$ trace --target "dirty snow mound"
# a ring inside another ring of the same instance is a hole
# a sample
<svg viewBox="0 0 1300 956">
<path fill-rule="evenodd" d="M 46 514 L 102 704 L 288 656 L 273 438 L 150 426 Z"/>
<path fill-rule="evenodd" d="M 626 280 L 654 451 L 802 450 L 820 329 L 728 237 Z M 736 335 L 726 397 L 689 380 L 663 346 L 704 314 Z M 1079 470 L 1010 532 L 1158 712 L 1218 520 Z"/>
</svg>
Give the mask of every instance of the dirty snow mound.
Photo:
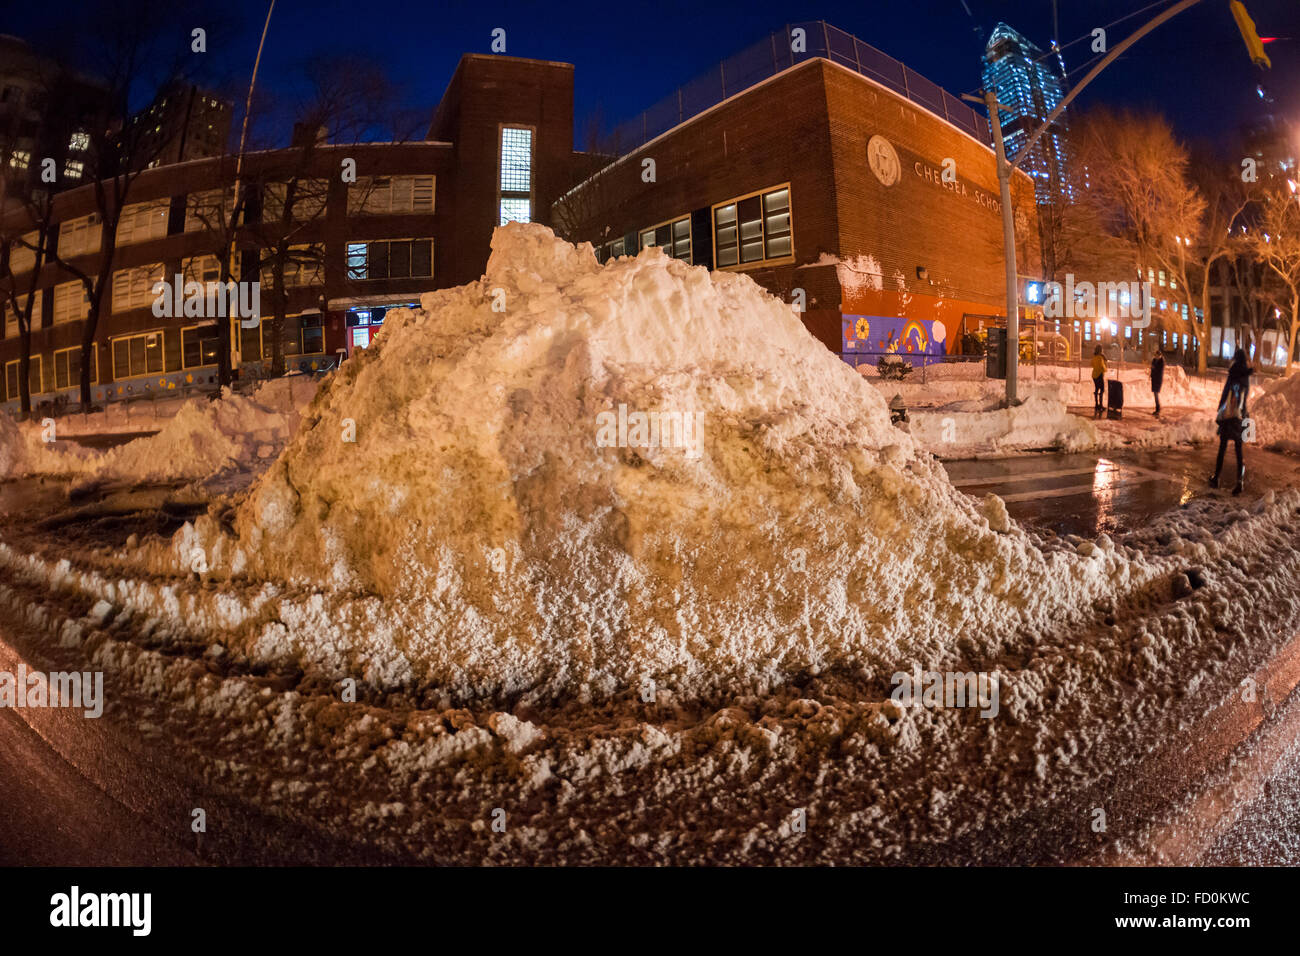
<svg viewBox="0 0 1300 956">
<path fill-rule="evenodd" d="M 337 675 L 362 672 L 373 683 L 431 683 L 454 695 L 603 696 L 654 683 L 687 694 L 770 686 L 795 674 L 845 668 L 888 675 L 902 659 L 941 660 L 961 634 L 992 640 L 1021 626 L 1043 627 L 1126 571 L 1116 554 L 1095 560 L 1036 550 L 1021 531 L 997 535 L 972 502 L 953 490 L 937 464 L 890 424 L 885 402 L 868 383 L 815 340 L 791 310 L 744 276 L 691 267 L 652 248 L 601 267 L 589 247 L 564 244 L 541 225 L 511 224 L 497 230 L 483 280 L 423 296 L 421 309 L 391 313 L 372 347 L 348 362 L 320 392 L 296 438 L 238 506 L 231 533 L 209 516 L 177 533 L 170 561 L 219 575 L 242 573 L 309 586 L 319 594 L 310 609 L 284 607 L 246 635 L 254 654 L 287 657 Z M 635 422 L 640 415 L 661 416 L 659 448 Z"/>
</svg>

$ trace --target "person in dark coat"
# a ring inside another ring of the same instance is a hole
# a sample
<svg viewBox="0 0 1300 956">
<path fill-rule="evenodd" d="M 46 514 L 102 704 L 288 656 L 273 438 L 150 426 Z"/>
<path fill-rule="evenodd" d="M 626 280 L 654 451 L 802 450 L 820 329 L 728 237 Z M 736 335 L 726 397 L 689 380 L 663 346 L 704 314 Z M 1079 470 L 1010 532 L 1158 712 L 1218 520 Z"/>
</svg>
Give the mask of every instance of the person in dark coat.
<svg viewBox="0 0 1300 956">
<path fill-rule="evenodd" d="M 1161 350 L 1156 350 L 1152 360 L 1150 370 L 1150 383 L 1155 405 L 1154 415 L 1158 417 L 1161 411 L 1160 400 L 1160 392 L 1162 387 L 1165 364 L 1165 359 Z"/>
<path fill-rule="evenodd" d="M 1237 481 L 1233 494 L 1238 495 L 1244 490 L 1243 421 L 1247 416 L 1247 404 L 1250 377 L 1254 371 L 1248 364 L 1245 351 L 1239 347 L 1235 353 L 1221 397 L 1216 418 L 1220 439 L 1215 474 L 1208 480 L 1211 487 L 1218 488 L 1228 440 L 1234 441 L 1237 463 Z"/>
</svg>

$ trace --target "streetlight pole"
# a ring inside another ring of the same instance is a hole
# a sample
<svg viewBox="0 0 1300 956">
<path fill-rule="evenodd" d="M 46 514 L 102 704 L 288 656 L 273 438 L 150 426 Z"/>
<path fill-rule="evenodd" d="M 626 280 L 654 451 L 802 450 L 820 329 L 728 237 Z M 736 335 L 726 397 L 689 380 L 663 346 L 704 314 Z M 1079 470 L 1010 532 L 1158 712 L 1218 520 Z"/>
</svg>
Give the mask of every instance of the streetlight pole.
<svg viewBox="0 0 1300 956">
<path fill-rule="evenodd" d="M 1017 403 L 1017 376 L 1019 353 L 1019 325 L 1014 226 L 1010 195 L 1010 178 L 1013 170 L 1019 167 L 1042 134 L 1052 125 L 1068 105 L 1100 72 L 1146 34 L 1200 0 L 1181 0 L 1159 14 L 1109 51 L 1061 100 L 1040 126 L 1030 135 L 1014 159 L 1007 158 L 994 91 L 983 91 L 983 100 L 989 112 L 995 143 L 1003 220 L 1007 299 L 1007 349 L 1006 402 L 1009 407 Z M 979 102 L 977 98 L 967 95 L 963 99 Z"/>
</svg>

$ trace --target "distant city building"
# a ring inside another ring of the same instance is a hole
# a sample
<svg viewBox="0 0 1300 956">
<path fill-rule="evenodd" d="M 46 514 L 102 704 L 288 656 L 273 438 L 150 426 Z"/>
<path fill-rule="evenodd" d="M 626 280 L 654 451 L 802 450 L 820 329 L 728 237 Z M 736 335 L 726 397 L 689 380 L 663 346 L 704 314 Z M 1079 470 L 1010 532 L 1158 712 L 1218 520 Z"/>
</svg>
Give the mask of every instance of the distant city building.
<svg viewBox="0 0 1300 956">
<path fill-rule="evenodd" d="M 38 186 L 53 191 L 81 185 L 87 175 L 92 125 L 104 104 L 106 89 L 92 79 L 69 71 L 35 52 L 27 42 L 11 36 L 0 35 L 0 178 L 3 188 L 0 194 L 6 203 L 26 200 Z M 53 177 L 41 175 L 52 167 Z"/>
<path fill-rule="evenodd" d="M 999 115 L 1009 159 L 1024 147 L 1029 135 L 1045 121 L 1065 96 L 1065 69 L 1059 50 L 1053 42 L 1051 51 L 1046 53 L 1005 23 L 999 23 L 990 37 L 984 54 L 983 81 L 985 88 L 994 91 L 1000 107 Z M 1038 204 L 1053 202 L 1060 196 L 1069 201 L 1073 199 L 1073 189 L 1069 176 L 1066 115 L 1064 111 L 1036 142 L 1021 167 L 1033 178 Z"/>
<path fill-rule="evenodd" d="M 151 125 L 140 155 L 152 157 L 148 166 L 155 167 L 196 159 L 217 157 L 224 153 L 229 140 L 233 110 L 231 106 L 213 94 L 188 83 L 176 82 L 166 87 L 153 104 L 136 116 L 135 121 Z"/>
</svg>

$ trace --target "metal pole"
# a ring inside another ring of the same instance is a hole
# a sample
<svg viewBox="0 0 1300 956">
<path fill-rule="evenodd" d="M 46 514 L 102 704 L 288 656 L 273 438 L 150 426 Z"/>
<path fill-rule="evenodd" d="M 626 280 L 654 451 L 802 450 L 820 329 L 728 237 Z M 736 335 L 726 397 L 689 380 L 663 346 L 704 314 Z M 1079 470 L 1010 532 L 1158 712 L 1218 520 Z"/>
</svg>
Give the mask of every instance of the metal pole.
<svg viewBox="0 0 1300 956">
<path fill-rule="evenodd" d="M 984 96 L 993 127 L 1002 212 L 1006 277 L 1007 340 L 1006 403 L 1008 407 L 1017 404 L 1017 384 L 1019 325 L 1017 275 L 1014 224 L 1010 186 L 1012 168 L 1007 159 L 996 99 L 993 91 L 985 91 Z"/>
<path fill-rule="evenodd" d="M 232 263 L 236 252 L 237 218 L 242 180 L 241 176 L 246 147 L 251 109 L 257 75 L 265 41 L 274 7 L 275 0 L 271 0 L 259 43 L 251 78 L 242 125 L 240 144 L 236 165 L 232 215 L 236 217 L 232 222 L 230 258 Z M 232 327 L 230 338 L 230 363 L 233 370 L 236 366 L 239 337 Z"/>
</svg>

